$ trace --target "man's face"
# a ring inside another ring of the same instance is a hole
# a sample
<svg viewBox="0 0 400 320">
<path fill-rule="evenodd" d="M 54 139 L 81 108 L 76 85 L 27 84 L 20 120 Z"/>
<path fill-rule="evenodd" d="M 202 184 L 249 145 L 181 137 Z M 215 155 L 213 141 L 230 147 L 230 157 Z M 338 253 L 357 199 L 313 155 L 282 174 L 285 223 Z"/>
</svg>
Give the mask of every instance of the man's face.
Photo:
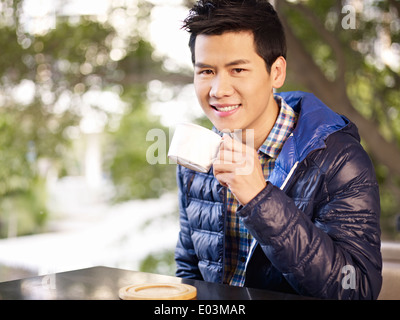
<svg viewBox="0 0 400 320">
<path fill-rule="evenodd" d="M 236 129 L 254 129 L 257 136 L 271 129 L 277 117 L 278 107 L 273 97 L 273 80 L 266 68 L 265 61 L 255 52 L 254 35 L 250 32 L 227 32 L 220 35 L 198 35 L 195 44 L 195 65 L 194 86 L 200 104 L 206 115 L 217 129 L 221 131 L 225 129 L 232 131 Z"/>
</svg>

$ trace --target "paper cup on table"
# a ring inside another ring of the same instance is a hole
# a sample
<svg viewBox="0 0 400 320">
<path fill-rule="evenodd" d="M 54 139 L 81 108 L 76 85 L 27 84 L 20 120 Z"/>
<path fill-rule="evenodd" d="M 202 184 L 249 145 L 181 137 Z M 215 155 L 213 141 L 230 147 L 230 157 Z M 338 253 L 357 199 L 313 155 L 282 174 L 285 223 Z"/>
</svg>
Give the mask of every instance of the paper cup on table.
<svg viewBox="0 0 400 320">
<path fill-rule="evenodd" d="M 119 295 L 120 299 L 125 300 L 192 300 L 196 299 L 197 295 L 197 291 L 196 287 L 190 285 L 184 284 L 156 283 L 149 283 L 151 284 L 132 285 L 124 287 L 119 290 Z"/>
<path fill-rule="evenodd" d="M 176 126 L 175 132 L 171 142 L 168 154 L 169 158 L 179 164 L 193 170 L 205 173 L 209 171 L 214 160 L 216 159 L 221 141 L 221 137 L 216 133 L 208 129 L 195 124 L 188 123 L 184 123 Z"/>
</svg>

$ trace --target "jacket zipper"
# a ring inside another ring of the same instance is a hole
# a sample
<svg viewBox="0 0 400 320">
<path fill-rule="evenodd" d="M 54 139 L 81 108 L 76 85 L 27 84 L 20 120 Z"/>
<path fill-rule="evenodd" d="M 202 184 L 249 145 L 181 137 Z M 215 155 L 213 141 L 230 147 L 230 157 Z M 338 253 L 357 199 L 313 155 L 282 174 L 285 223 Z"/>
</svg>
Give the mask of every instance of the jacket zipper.
<svg viewBox="0 0 400 320">
<path fill-rule="evenodd" d="M 280 188 L 281 190 L 285 190 L 284 189 L 290 179 L 294 173 L 299 163 L 299 161 L 297 161 L 293 166 L 288 174 L 286 178 L 282 184 Z"/>
<path fill-rule="evenodd" d="M 280 188 L 283 191 L 290 179 L 293 175 L 299 163 L 299 161 L 297 161 L 293 166 L 289 172 L 286 178 L 282 184 Z M 256 246 L 257 248 L 258 242 L 256 241 L 252 243 L 252 244 L 249 251 L 249 255 L 247 259 L 245 270 L 247 271 L 247 267 L 255 250 Z M 253 240 L 255 240 L 254 238 Z M 245 281 L 246 283 L 246 280 Z"/>
<path fill-rule="evenodd" d="M 224 195 L 223 198 L 224 200 L 223 205 L 224 203 L 224 207 L 223 230 L 224 228 L 223 237 L 223 249 L 222 266 L 222 270 L 221 281 L 219 281 L 223 284 L 224 283 L 225 271 L 225 262 L 226 246 L 226 242 L 227 214 L 227 189 L 225 186 L 223 190 Z"/>
</svg>

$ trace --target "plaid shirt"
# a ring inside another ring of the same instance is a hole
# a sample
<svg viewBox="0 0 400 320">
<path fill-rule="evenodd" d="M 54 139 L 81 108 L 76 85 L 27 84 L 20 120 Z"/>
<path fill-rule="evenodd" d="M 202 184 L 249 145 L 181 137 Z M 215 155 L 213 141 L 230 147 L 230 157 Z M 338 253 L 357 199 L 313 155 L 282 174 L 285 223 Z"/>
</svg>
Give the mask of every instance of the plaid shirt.
<svg viewBox="0 0 400 320">
<path fill-rule="evenodd" d="M 227 224 L 225 246 L 225 265 L 224 282 L 234 286 L 243 286 L 245 279 L 245 267 L 253 239 L 251 235 L 245 227 L 242 221 L 236 214 L 239 204 L 233 194 L 227 188 Z M 258 151 L 258 155 L 262 166 L 265 179 L 267 180 L 275 165 L 275 161 L 279 154 L 284 143 L 293 130 L 297 120 L 297 115 L 286 103 L 282 98 L 275 96 L 276 101 L 280 107 L 280 112 L 273 128 L 265 141 Z"/>
</svg>

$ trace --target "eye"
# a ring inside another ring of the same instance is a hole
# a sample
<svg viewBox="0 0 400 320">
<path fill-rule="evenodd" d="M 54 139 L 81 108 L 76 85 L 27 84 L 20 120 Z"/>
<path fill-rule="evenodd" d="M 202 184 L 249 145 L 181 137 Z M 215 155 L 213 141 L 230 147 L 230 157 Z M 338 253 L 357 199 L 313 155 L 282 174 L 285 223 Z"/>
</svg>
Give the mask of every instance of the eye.
<svg viewBox="0 0 400 320">
<path fill-rule="evenodd" d="M 237 74 L 239 74 L 245 71 L 245 69 L 241 68 L 234 68 L 232 71 L 232 73 Z"/>
<path fill-rule="evenodd" d="M 204 75 L 212 75 L 213 73 L 214 72 L 210 69 L 203 69 L 205 70 L 201 70 L 200 69 L 199 74 Z"/>
</svg>

